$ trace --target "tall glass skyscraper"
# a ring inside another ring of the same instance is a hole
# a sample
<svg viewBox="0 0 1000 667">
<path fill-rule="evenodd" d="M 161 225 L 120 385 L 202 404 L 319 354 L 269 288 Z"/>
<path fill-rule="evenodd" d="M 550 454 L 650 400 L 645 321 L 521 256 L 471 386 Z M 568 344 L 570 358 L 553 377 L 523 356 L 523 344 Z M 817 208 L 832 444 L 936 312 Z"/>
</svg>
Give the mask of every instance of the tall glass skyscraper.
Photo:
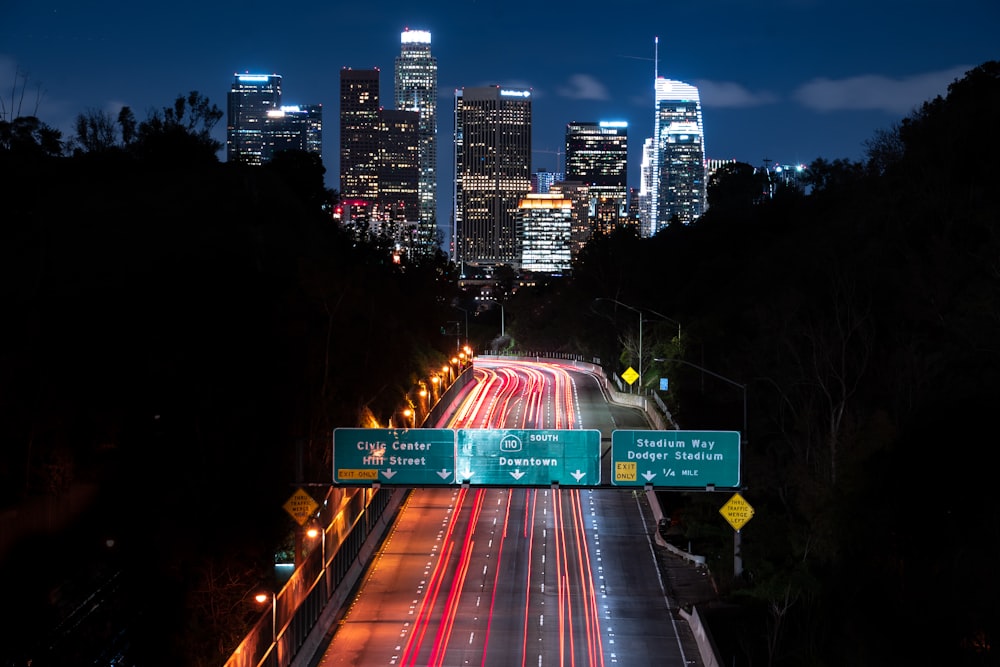
<svg viewBox="0 0 1000 667">
<path fill-rule="evenodd" d="M 322 160 L 322 104 L 294 106 L 282 104 L 281 75 L 251 74 L 234 74 L 234 81 L 227 97 L 227 161 L 258 165 L 269 162 L 277 151 L 298 150 L 317 154 Z"/>
<path fill-rule="evenodd" d="M 431 54 L 431 35 L 429 31 L 406 29 L 401 34 L 401 54 L 395 58 L 395 105 L 397 110 L 419 112 L 418 130 L 419 142 L 419 221 L 415 250 L 430 254 L 438 248 L 437 217 L 437 60 Z"/>
<path fill-rule="evenodd" d="M 655 81 L 655 111 L 649 229 L 643 229 L 645 235 L 652 236 L 675 219 L 683 224 L 689 224 L 702 215 L 706 204 L 705 154 L 702 115 L 698 88 L 686 83 L 657 77 Z"/>
<path fill-rule="evenodd" d="M 508 265 L 519 269 L 520 256 L 516 222 L 519 202 L 530 190 L 531 122 L 531 90 L 489 86 L 455 90 L 455 115 L 454 246 L 453 259 L 461 265 L 486 266 Z"/>
<path fill-rule="evenodd" d="M 591 222 L 593 229 L 609 234 L 627 216 L 628 194 L 627 178 L 628 152 L 627 121 L 603 121 L 599 122 L 572 122 L 567 125 L 565 138 L 566 152 L 566 180 L 581 182 L 588 185 L 591 198 Z"/>
<path fill-rule="evenodd" d="M 268 140 L 266 134 L 268 113 L 279 110 L 281 105 L 281 76 L 276 74 L 234 74 L 234 80 L 227 96 L 227 162 L 242 162 L 253 165 L 259 165 L 263 162 Z"/>
</svg>

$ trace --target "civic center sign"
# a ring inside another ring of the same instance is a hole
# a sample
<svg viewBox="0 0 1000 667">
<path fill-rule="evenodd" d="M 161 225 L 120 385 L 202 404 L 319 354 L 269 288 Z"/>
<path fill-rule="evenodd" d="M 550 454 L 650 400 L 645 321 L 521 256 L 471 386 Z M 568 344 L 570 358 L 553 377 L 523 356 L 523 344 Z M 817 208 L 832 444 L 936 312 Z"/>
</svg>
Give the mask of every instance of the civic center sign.
<svg viewBox="0 0 1000 667">
<path fill-rule="evenodd" d="M 336 428 L 333 433 L 333 484 L 348 486 L 463 486 L 540 487 L 558 486 L 592 488 L 608 485 L 601 477 L 602 445 L 599 429 L 462 429 L 404 428 L 390 429 Z M 612 431 L 610 485 L 688 489 L 697 488 L 738 488 L 740 479 L 740 433 L 731 431 L 618 431 Z"/>
</svg>

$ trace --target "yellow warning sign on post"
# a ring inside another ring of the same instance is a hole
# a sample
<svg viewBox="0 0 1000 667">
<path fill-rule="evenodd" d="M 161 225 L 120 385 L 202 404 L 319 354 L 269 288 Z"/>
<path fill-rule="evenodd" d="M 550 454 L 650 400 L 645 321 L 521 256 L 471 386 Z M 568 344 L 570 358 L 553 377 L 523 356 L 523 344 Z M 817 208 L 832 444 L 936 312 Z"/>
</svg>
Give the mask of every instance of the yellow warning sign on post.
<svg viewBox="0 0 1000 667">
<path fill-rule="evenodd" d="M 739 493 L 735 493 L 722 507 L 719 511 L 733 528 L 738 531 L 754 516 L 754 509 Z"/>
<path fill-rule="evenodd" d="M 305 491 L 300 487 L 289 499 L 283 506 L 286 511 L 297 521 L 300 526 L 304 524 L 315 511 L 318 507 L 316 501 Z"/>
<path fill-rule="evenodd" d="M 628 367 L 621 375 L 622 379 L 626 381 L 630 386 L 639 378 L 639 374 L 632 367 Z"/>
</svg>

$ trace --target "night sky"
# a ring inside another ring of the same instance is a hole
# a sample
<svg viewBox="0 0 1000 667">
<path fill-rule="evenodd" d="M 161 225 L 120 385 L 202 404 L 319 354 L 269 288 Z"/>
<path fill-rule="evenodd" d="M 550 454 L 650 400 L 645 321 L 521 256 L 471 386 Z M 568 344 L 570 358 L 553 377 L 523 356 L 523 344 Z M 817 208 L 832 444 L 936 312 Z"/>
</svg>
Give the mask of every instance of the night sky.
<svg viewBox="0 0 1000 667">
<path fill-rule="evenodd" d="M 116 111 L 127 104 L 139 119 L 195 89 L 223 110 L 235 72 L 280 73 L 285 104 L 324 104 L 326 185 L 339 188 L 338 141 L 340 68 L 381 68 L 383 107 L 392 108 L 393 69 L 402 29 L 428 29 L 439 68 L 439 199 L 448 202 L 451 174 L 452 105 L 456 88 L 495 84 L 533 89 L 533 169 L 560 170 L 566 122 L 620 120 L 629 121 L 630 185 L 638 186 L 641 143 L 652 134 L 654 72 L 698 86 L 703 102 L 707 157 L 752 163 L 808 163 L 815 159 L 862 159 L 864 142 L 933 97 L 946 94 L 948 84 L 983 62 L 1000 58 L 1000 4 L 995 0 L 763 0 L 714 0 L 692 3 L 618 1 L 614 3 L 403 2 L 355 3 L 177 2 L 173 3 L 61 2 L 6 0 L 0 6 L 0 97 L 3 116 L 32 114 L 69 135 L 75 115 L 88 110 Z M 225 120 L 216 127 L 217 139 L 225 141 Z"/>
</svg>

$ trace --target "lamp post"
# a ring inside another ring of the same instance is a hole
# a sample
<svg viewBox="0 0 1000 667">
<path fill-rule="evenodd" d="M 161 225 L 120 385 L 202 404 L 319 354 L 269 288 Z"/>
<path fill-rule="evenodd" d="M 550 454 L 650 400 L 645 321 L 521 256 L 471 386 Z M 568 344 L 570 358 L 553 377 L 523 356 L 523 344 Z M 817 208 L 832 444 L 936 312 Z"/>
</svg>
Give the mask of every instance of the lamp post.
<svg viewBox="0 0 1000 667">
<path fill-rule="evenodd" d="M 743 429 L 741 435 L 741 445 L 748 443 L 747 430 L 747 389 L 746 384 L 741 383 L 704 368 L 694 363 L 678 358 L 673 358 L 669 359 L 663 358 L 654 358 L 653 362 L 674 362 L 690 366 L 739 388 L 742 392 L 743 416 Z"/>
<path fill-rule="evenodd" d="M 677 335 L 679 341 L 681 337 L 681 324 L 675 320 L 655 311 L 650 309 L 646 309 L 646 311 L 655 315 L 666 321 L 676 324 L 677 328 Z"/>
<path fill-rule="evenodd" d="M 272 592 L 269 594 L 263 592 L 255 594 L 255 599 L 259 604 L 263 604 L 270 598 L 271 602 L 272 618 L 272 644 L 276 642 L 276 594 Z"/>
<path fill-rule="evenodd" d="M 743 448 L 748 441 L 747 432 L 747 388 L 746 384 L 738 382 L 702 367 L 694 363 L 678 358 L 669 359 L 661 358 L 654 358 L 654 362 L 676 362 L 690 366 L 741 389 L 742 393 L 743 413 L 743 426 L 740 439 L 741 453 Z M 739 577 L 742 573 L 742 559 L 740 553 L 741 536 L 739 530 L 734 530 L 734 576 Z"/>
<path fill-rule="evenodd" d="M 642 328 L 643 316 L 642 311 L 612 298 L 605 298 L 601 297 L 594 300 L 594 302 L 601 301 L 609 301 L 633 311 L 639 315 L 639 327 L 638 331 L 639 335 L 638 346 L 638 360 L 639 388 L 641 391 L 643 371 L 642 364 Z"/>
<path fill-rule="evenodd" d="M 452 306 L 452 307 L 463 312 L 465 316 L 465 345 L 468 346 L 468 334 L 469 336 L 468 318 L 469 312 L 465 309 L 458 306 Z"/>
</svg>

